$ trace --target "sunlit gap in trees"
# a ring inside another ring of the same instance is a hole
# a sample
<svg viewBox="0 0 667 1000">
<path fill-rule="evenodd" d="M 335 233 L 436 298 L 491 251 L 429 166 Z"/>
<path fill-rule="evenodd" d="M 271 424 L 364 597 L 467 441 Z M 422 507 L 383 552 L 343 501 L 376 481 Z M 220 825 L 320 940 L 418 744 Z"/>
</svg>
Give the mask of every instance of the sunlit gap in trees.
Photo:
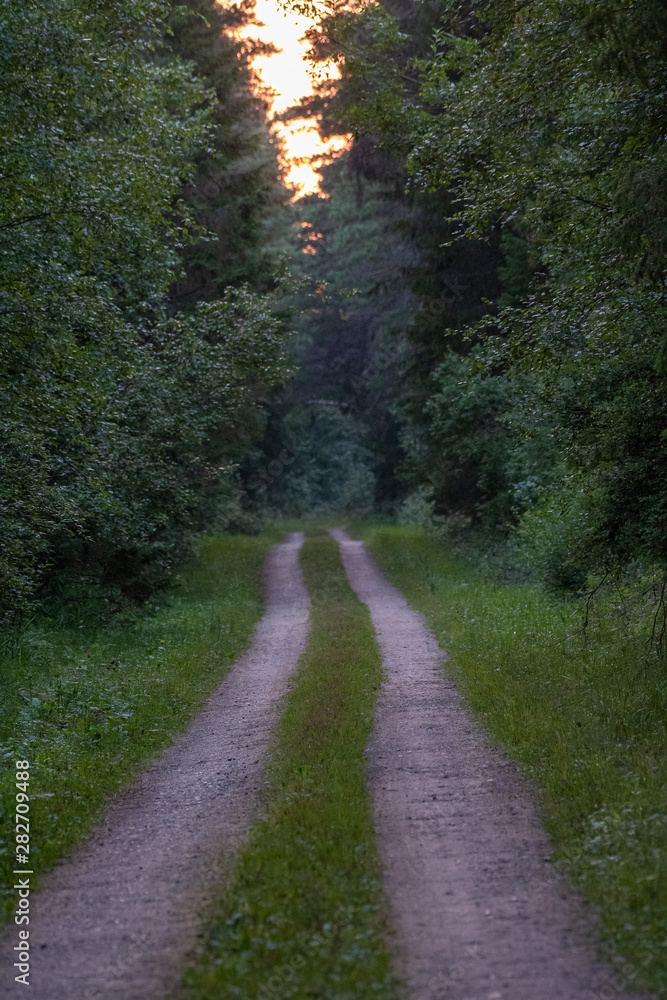
<svg viewBox="0 0 667 1000">
<path fill-rule="evenodd" d="M 274 117 L 299 102 L 301 98 L 313 94 L 313 82 L 306 57 L 309 45 L 303 36 L 313 22 L 310 18 L 281 8 L 276 0 L 256 0 L 255 13 L 260 24 L 249 25 L 240 32 L 245 37 L 258 38 L 265 42 L 272 42 L 280 51 L 271 55 L 255 57 L 253 65 L 266 85 L 273 93 L 271 112 Z M 274 127 L 283 142 L 287 169 L 286 182 L 293 190 L 296 198 L 319 190 L 319 176 L 316 170 L 317 163 L 346 147 L 348 140 L 345 136 L 335 136 L 323 142 L 312 119 L 301 118 L 288 122 L 274 122 Z M 339 77 L 338 69 L 333 63 L 323 70 L 318 68 L 318 79 Z"/>
</svg>

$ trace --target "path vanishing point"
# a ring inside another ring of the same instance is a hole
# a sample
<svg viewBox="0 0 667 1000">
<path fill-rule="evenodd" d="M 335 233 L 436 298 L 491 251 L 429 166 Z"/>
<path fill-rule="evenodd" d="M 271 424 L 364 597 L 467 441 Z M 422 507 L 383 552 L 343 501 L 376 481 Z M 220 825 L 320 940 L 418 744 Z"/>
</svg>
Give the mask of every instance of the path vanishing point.
<svg viewBox="0 0 667 1000">
<path fill-rule="evenodd" d="M 385 579 L 361 542 L 354 541 L 341 529 L 333 529 L 352 588 L 369 609 L 383 658 L 384 679 L 368 751 L 368 777 L 393 932 L 389 943 L 406 1000 L 624 1000 L 613 987 L 609 968 L 596 958 L 588 913 L 548 859 L 551 850 L 528 787 L 501 754 L 490 748 L 443 669 L 444 654 L 418 614 L 411 610 L 402 594 Z M 307 644 L 309 600 L 299 565 L 302 532 L 271 549 L 266 568 L 266 610 L 252 643 L 188 729 L 126 792 L 116 798 L 90 840 L 46 877 L 31 906 L 31 987 L 16 984 L 0 995 L 8 1000 L 160 1000 L 175 988 L 197 944 L 210 893 L 224 878 L 257 813 L 270 735 L 291 676 Z M 0 952 L 11 969 L 14 933 L 5 933 Z"/>
<path fill-rule="evenodd" d="M 309 600 L 298 561 L 302 532 L 273 548 L 267 562 L 265 577 L 266 610 L 250 648 L 231 670 L 189 728 L 124 795 L 117 796 L 92 838 L 42 881 L 42 891 L 33 897 L 31 908 L 31 984 L 1 992 L 8 979 L 4 971 L 0 996 L 13 1000 L 158 1000 L 177 985 L 197 939 L 210 890 L 218 886 L 255 816 L 269 739 L 289 678 L 306 646 Z M 13 934 L 3 949 L 3 964 L 16 940 Z"/>
</svg>

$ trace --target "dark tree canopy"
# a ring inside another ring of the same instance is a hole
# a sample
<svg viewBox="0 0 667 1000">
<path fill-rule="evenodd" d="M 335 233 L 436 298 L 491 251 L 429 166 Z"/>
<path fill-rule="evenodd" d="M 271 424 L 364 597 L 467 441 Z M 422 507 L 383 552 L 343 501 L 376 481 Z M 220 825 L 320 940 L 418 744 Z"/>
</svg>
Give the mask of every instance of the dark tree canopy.
<svg viewBox="0 0 667 1000">
<path fill-rule="evenodd" d="M 328 133 L 335 121 L 355 135 L 349 160 L 364 178 L 392 167 L 415 260 L 400 277 L 416 298 L 412 318 L 405 328 L 411 360 L 389 406 L 398 421 L 402 454 L 398 473 L 443 517 L 505 535 L 515 530 L 543 551 L 551 577 L 582 581 L 590 571 L 665 563 L 667 499 L 667 319 L 665 308 L 667 22 L 658 0 L 524 3 L 517 0 L 428 3 L 387 1 L 356 12 L 337 10 L 311 32 L 313 59 L 338 58 L 343 80 L 324 88 L 310 104 Z"/>
<path fill-rule="evenodd" d="M 277 168 L 258 101 L 251 93 L 247 55 L 222 34 L 228 22 L 248 17 L 247 9 L 233 11 L 222 23 L 214 4 L 194 3 L 189 16 L 178 15 L 172 36 L 166 32 L 173 5 L 143 0 L 103 3 L 37 1 L 28 7 L 8 1 L 0 14 L 0 155 L 4 180 L 0 192 L 0 376 L 1 494 L 0 604 L 10 621 L 44 596 L 71 593 L 74 601 L 93 595 L 111 606 L 128 598 L 141 600 L 166 582 L 191 537 L 214 515 L 219 499 L 229 492 L 230 466 L 247 434 L 237 431 L 264 387 L 283 377 L 282 325 L 268 296 L 273 272 L 263 244 L 260 219 L 276 196 Z M 168 310 L 168 293 L 185 260 L 189 270 L 200 252 L 207 260 L 211 289 L 187 316 Z M 191 194 L 206 174 L 220 187 L 214 209 L 235 219 L 228 242 L 205 230 L 211 219 Z M 185 61 L 194 32 L 207 48 L 200 61 Z M 200 16 L 205 6 L 213 18 L 206 24 Z M 220 128 L 229 107 L 229 129 Z"/>
</svg>

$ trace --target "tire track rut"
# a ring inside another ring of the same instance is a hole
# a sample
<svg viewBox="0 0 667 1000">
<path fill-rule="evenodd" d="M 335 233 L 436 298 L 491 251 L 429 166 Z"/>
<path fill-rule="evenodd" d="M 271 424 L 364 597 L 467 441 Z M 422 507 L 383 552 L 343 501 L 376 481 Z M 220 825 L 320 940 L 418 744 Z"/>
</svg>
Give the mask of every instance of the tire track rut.
<svg viewBox="0 0 667 1000">
<path fill-rule="evenodd" d="M 458 691 L 442 670 L 444 655 L 418 614 L 410 608 L 402 594 L 386 580 L 361 542 L 351 540 L 343 529 L 333 529 L 351 585 L 370 611 L 383 658 L 384 679 L 369 747 L 368 778 L 385 872 L 385 886 L 395 917 L 399 951 L 398 970 L 407 982 L 413 1000 L 622 1000 L 612 983 L 609 968 L 595 958 L 590 915 L 567 884 L 545 859 L 552 852 L 528 788 L 501 754 L 489 748 L 477 726 L 470 720 Z"/>
<path fill-rule="evenodd" d="M 298 559 L 304 533 L 294 533 L 270 551 L 265 570 L 266 609 L 251 646 L 227 675 L 190 726 L 128 790 L 117 797 L 91 839 L 43 879 L 41 890 L 30 899 L 31 982 L 28 992 L 33 1000 L 157 1000 L 175 987 L 195 946 L 211 890 L 219 885 L 257 812 L 258 798 L 271 731 L 291 674 L 306 646 L 309 602 Z M 27 995 L 24 985 L 14 983 L 12 948 L 18 943 L 17 927 L 12 926 L 3 939 L 2 995 L 9 1000 Z"/>
</svg>

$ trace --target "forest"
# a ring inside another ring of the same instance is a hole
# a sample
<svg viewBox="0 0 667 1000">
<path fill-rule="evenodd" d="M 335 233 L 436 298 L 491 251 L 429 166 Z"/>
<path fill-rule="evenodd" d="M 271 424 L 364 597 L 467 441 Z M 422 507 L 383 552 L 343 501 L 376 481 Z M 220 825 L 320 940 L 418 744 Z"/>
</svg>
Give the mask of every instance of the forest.
<svg viewBox="0 0 667 1000">
<path fill-rule="evenodd" d="M 271 484 L 278 509 L 365 505 L 371 510 L 422 518 L 456 545 L 496 554 L 499 565 L 571 594 L 589 591 L 603 579 L 634 580 L 656 600 L 654 639 L 663 644 L 666 474 L 666 328 L 664 308 L 665 158 L 664 145 L 665 21 L 660 3 L 471 3 L 368 5 L 361 14 L 332 13 L 311 34 L 313 60 L 338 59 L 343 69 L 339 85 L 327 85 L 309 102 L 324 131 L 349 128 L 355 138 L 349 151 L 323 171 L 325 198 L 305 198 L 301 239 L 318 252 L 300 261 L 318 283 L 320 304 L 299 322 L 304 340 L 300 372 L 278 395 L 283 401 L 273 421 L 276 436 L 294 457 L 280 484 Z"/>
<path fill-rule="evenodd" d="M 334 60 L 342 71 L 292 112 L 315 119 L 323 135 L 351 134 L 350 148 L 322 168 L 322 192 L 290 205 L 252 58 L 262 44 L 237 40 L 233 30 L 253 19 L 250 3 L 224 8 L 203 0 L 186 4 L 35 5 L 29 22 L 9 3 L 3 16 L 2 322 L 3 340 L 2 608 L 9 626 L 42 609 L 85 600 L 117 609 L 147 599 L 167 584 L 199 532 L 213 524 L 251 530 L 272 517 L 351 510 L 420 519 L 464 549 L 493 553 L 499 565 L 574 594 L 587 592 L 601 580 L 634 581 L 655 603 L 654 639 L 661 647 L 665 634 L 665 380 L 667 352 L 664 292 L 665 198 L 664 122 L 665 30 L 661 3 L 406 3 L 330 9 L 310 31 L 312 63 Z"/>
<path fill-rule="evenodd" d="M 253 18 L 249 5 L 222 10 L 212 0 L 187 6 L 153 3 L 69 4 L 35 3 L 27 20 L 19 4 L 5 4 L 2 13 L 2 222 L 2 523 L 1 588 L 4 621 L 10 625 L 39 609 L 97 601 L 99 610 L 142 602 L 168 583 L 196 534 L 224 514 L 232 498 L 232 471 L 253 438 L 259 399 L 290 369 L 284 348 L 286 319 L 276 292 L 286 275 L 264 242 L 264 217 L 281 202 L 277 157 L 266 119 L 266 103 L 252 90 L 251 49 L 235 41 L 232 30 Z"/>
<path fill-rule="evenodd" d="M 262 613 L 262 565 L 287 532 L 306 532 L 304 570 L 313 601 L 313 676 L 289 703 L 270 780 L 280 808 L 253 839 L 187 993 L 188 1000 L 394 997 L 382 929 L 379 878 L 360 771 L 381 675 L 374 631 L 354 602 L 323 529 L 346 525 L 441 642 L 470 712 L 534 785 L 555 858 L 601 915 L 600 937 L 620 962 L 615 994 L 648 987 L 667 997 L 667 826 L 665 819 L 667 600 L 667 21 L 663 0 L 282 0 L 276 6 L 305 16 L 313 91 L 277 119 L 308 122 L 343 148 L 317 160 L 319 190 L 304 195 L 288 183 L 289 158 L 255 61 L 276 48 L 253 37 L 256 0 L 6 0 L 0 7 L 0 744 L 2 796 L 16 757 L 32 759 L 47 791 L 33 809 L 41 839 L 34 870 L 44 872 L 90 831 L 106 801 L 182 731 L 250 640 Z M 336 785 L 346 801 L 318 802 L 312 838 L 348 845 L 355 866 L 331 863 L 329 900 L 347 895 L 334 916 L 303 916 L 295 900 L 308 896 L 312 874 L 296 847 L 305 836 L 290 803 Z M 321 722 L 322 750 L 308 742 L 323 705 L 340 721 L 340 733 Z M 0 845 L 14 819 L 2 799 Z M 339 921 L 342 946 L 324 932 Z M 292 865 L 296 888 L 279 880 Z M 266 986 L 275 964 L 280 986 Z"/>
</svg>

